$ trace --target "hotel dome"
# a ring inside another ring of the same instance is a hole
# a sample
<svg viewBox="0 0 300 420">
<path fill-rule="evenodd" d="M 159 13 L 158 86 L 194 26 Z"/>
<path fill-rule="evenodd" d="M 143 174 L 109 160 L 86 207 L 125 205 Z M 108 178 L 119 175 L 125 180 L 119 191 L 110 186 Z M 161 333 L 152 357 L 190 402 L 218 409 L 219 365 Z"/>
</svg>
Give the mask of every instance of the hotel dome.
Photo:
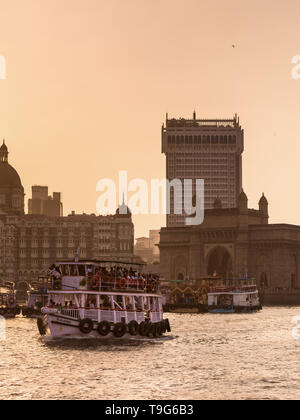
<svg viewBox="0 0 300 420">
<path fill-rule="evenodd" d="M 20 177 L 17 172 L 8 162 L 8 149 L 4 141 L 0 149 L 0 213 L 13 214 L 24 214 L 24 189 L 22 185 Z"/>
</svg>

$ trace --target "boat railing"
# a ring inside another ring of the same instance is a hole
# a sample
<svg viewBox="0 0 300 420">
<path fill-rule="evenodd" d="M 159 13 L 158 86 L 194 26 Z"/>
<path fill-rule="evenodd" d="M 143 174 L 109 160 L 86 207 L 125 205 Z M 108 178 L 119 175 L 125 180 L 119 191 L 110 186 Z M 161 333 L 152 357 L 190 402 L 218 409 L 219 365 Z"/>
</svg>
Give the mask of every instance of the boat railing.
<svg viewBox="0 0 300 420">
<path fill-rule="evenodd" d="M 157 292 L 159 289 L 159 283 L 157 280 L 151 279 L 150 280 L 133 278 L 117 277 L 114 278 L 110 277 L 101 277 L 100 278 L 94 277 L 88 278 L 88 287 L 92 290 L 98 290 L 102 291 L 115 289 L 116 290 L 130 291 L 135 290 L 133 291 L 150 292 Z"/>
<path fill-rule="evenodd" d="M 84 316 L 85 318 L 96 319 L 98 318 L 98 310 L 96 309 L 85 309 L 84 312 Z"/>
<path fill-rule="evenodd" d="M 145 320 L 145 315 L 144 311 L 128 311 L 102 310 L 96 311 L 98 310 L 90 310 L 86 309 L 84 312 L 84 317 L 100 321 L 106 321 L 115 323 L 124 321 L 127 323 L 134 320 L 140 323 Z"/>
<path fill-rule="evenodd" d="M 228 286 L 210 287 L 209 289 L 209 293 L 226 293 L 231 292 L 238 293 L 253 292 L 257 291 L 257 287 L 255 285 L 253 286 Z"/>
<path fill-rule="evenodd" d="M 63 308 L 58 312 L 62 315 L 70 317 L 76 319 L 85 318 L 89 318 L 94 320 L 103 321 L 113 322 L 115 323 L 124 321 L 128 323 L 134 320 L 141 324 L 145 319 L 145 311 L 141 310 L 124 310 L 102 309 L 97 309 L 81 308 L 75 309 Z M 153 322 L 158 322 L 162 320 L 162 311 L 149 311 L 150 319 Z"/>
<path fill-rule="evenodd" d="M 61 311 L 61 314 L 67 316 L 73 317 L 74 318 L 79 319 L 80 315 L 80 313 L 78 309 L 67 309 L 63 308 Z"/>
<path fill-rule="evenodd" d="M 158 312 L 150 312 L 150 318 L 151 322 L 160 322 L 162 319 L 162 312 L 160 311 L 156 311 Z"/>
</svg>

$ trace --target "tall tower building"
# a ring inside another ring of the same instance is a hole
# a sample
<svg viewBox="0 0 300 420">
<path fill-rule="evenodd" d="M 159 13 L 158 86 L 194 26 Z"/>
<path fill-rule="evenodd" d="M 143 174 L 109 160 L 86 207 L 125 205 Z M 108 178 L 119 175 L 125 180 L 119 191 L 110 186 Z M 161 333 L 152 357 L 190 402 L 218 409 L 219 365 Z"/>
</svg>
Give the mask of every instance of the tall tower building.
<svg viewBox="0 0 300 420">
<path fill-rule="evenodd" d="M 217 198 L 222 203 L 222 208 L 232 208 L 237 207 L 238 197 L 242 190 L 242 155 L 244 148 L 244 133 L 239 123 L 239 119 L 236 114 L 233 119 L 197 119 L 195 111 L 192 119 L 170 119 L 166 116 L 166 125 L 162 125 L 162 151 L 166 156 L 166 178 L 170 181 L 178 178 L 183 184 L 184 179 L 191 179 L 193 183 L 193 191 L 188 191 L 191 200 L 195 193 L 196 179 L 204 179 L 204 209 L 213 209 Z M 184 226 L 186 215 L 174 214 L 174 190 L 171 188 L 170 203 L 170 213 L 167 217 L 167 227 Z"/>
</svg>

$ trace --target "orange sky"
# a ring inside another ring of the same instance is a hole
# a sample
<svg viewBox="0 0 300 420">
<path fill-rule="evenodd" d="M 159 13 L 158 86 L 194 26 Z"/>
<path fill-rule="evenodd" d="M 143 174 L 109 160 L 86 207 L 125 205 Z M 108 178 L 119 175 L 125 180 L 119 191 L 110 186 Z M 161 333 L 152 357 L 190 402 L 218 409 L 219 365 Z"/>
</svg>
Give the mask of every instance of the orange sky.
<svg viewBox="0 0 300 420">
<path fill-rule="evenodd" d="M 300 129 L 299 118 L 300 82 L 291 78 L 291 58 L 300 53 L 299 0 L 206 0 L 0 0 L 0 53 L 7 59 L 7 81 L 0 80 L 0 136 L 6 138 L 10 151 L 10 162 L 19 171 L 28 199 L 32 184 L 49 185 L 50 191 L 63 191 L 65 215 L 72 211 L 96 212 L 96 182 L 102 178 L 114 178 L 120 170 L 128 170 L 130 178 L 164 177 L 165 160 L 161 152 L 161 125 L 168 110 L 170 116 L 191 117 L 195 107 L 198 117 L 232 117 L 236 111 L 245 130 L 244 185 L 251 207 L 255 207 L 263 190 L 270 203 L 270 221 L 300 224 L 300 198 L 297 190 L 299 175 Z M 135 216 L 136 236 L 146 235 L 150 228 L 158 228 L 166 221 L 164 216 Z"/>
</svg>

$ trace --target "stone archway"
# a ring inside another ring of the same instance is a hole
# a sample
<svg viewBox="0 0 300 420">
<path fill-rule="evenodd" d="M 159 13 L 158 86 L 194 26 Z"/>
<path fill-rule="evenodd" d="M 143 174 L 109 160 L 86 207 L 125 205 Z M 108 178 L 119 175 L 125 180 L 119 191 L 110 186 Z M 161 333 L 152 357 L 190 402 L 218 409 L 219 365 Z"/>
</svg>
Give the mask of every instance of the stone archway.
<svg viewBox="0 0 300 420">
<path fill-rule="evenodd" d="M 185 256 L 183 255 L 176 255 L 174 258 L 174 279 L 180 280 L 184 280 L 187 275 L 187 260 Z"/>
<path fill-rule="evenodd" d="M 223 278 L 228 278 L 232 275 L 232 271 L 233 265 L 231 256 L 227 249 L 221 246 L 216 246 L 210 253 L 207 258 L 207 275 L 213 275 L 215 274 Z"/>
</svg>

